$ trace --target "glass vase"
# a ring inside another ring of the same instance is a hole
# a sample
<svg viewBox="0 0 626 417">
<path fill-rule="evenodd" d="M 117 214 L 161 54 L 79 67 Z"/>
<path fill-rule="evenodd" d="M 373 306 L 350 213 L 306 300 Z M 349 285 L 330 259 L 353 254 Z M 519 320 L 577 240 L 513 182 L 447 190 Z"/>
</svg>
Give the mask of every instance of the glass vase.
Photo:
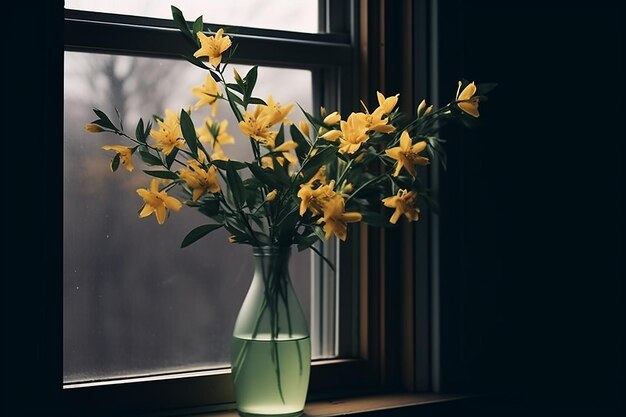
<svg viewBox="0 0 626 417">
<path fill-rule="evenodd" d="M 234 329 L 231 353 L 232 374 L 238 411 L 241 416 L 298 416 L 302 414 L 307 393 L 310 373 L 311 349 L 308 325 L 300 303 L 293 288 L 288 269 L 291 247 L 263 247 L 253 249 L 255 264 L 255 270 L 251 285 L 240 309 Z"/>
</svg>

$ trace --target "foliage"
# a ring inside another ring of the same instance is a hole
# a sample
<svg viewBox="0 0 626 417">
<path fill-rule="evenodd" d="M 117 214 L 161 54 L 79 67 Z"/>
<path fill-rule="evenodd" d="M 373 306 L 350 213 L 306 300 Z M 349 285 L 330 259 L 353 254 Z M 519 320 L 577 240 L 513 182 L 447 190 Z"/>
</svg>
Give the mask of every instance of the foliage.
<svg viewBox="0 0 626 417">
<path fill-rule="evenodd" d="M 353 112 L 345 118 L 337 112 L 327 112 L 323 107 L 316 115 L 299 108 L 306 120 L 295 125 L 286 118 L 294 110 L 295 104 L 282 105 L 270 97 L 263 99 L 254 95 L 259 73 L 256 65 L 243 77 L 234 69 L 234 83 L 225 82 L 225 71 L 236 47 L 222 29 L 205 35 L 201 16 L 190 26 L 179 10 L 172 6 L 174 23 L 197 51 L 186 60 L 208 72 L 203 84 L 191 92 L 199 99 L 195 106 L 175 112 L 166 109 L 164 116 L 153 116 L 154 122 L 140 119 L 133 134 L 124 131 L 119 116 L 117 125 L 102 111 L 94 109 L 97 119 L 85 126 L 90 133 L 109 132 L 125 138 L 131 145 L 108 145 L 103 148 L 115 152 L 110 167 L 114 172 L 121 166 L 133 171 L 133 157 L 154 168 L 143 172 L 153 178 L 149 187 L 136 190 L 144 202 L 138 216 L 147 217 L 154 213 L 161 225 L 172 211 L 177 212 L 184 206 L 201 211 L 210 221 L 189 232 L 182 242 L 183 248 L 223 226 L 230 234 L 229 241 L 261 247 L 297 245 L 299 250 L 311 247 L 316 241 L 334 236 L 346 240 L 348 224 L 362 221 L 374 226 L 385 227 L 394 226 L 403 215 L 409 222 L 419 220 L 419 199 L 428 200 L 428 192 L 419 180 L 417 167 L 429 165 L 431 158 L 439 158 L 445 167 L 444 141 L 436 134 L 445 123 L 454 120 L 469 124 L 479 118 L 478 105 L 494 85 L 459 82 L 455 99 L 441 108 L 428 106 L 423 99 L 412 118 L 397 109 L 398 95 L 386 97 L 377 91 L 378 106 L 371 111 L 362 102 L 362 111 Z M 221 145 L 235 141 L 226 122 L 207 117 L 201 126 L 194 126 L 190 113 L 210 105 L 214 118 L 216 104 L 225 100 L 238 122 L 238 128 L 249 140 L 254 157 L 252 161 L 236 161 L 225 155 Z M 182 202 L 170 194 L 176 188 L 186 195 Z"/>
</svg>

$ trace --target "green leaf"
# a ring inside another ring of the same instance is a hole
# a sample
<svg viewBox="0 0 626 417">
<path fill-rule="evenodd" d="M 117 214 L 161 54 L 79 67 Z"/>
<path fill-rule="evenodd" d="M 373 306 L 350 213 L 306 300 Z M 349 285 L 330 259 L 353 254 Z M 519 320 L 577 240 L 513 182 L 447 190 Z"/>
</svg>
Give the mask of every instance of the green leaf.
<svg viewBox="0 0 626 417">
<path fill-rule="evenodd" d="M 308 160 L 306 164 L 302 167 L 301 176 L 298 180 L 302 183 L 308 182 L 310 178 L 314 176 L 321 166 L 325 165 L 337 158 L 336 153 L 336 148 L 332 146 L 322 148 L 318 148 L 317 154 Z"/>
<path fill-rule="evenodd" d="M 139 152 L 141 158 L 143 162 L 147 164 L 152 166 L 157 165 L 163 165 L 162 160 L 157 157 L 151 154 L 150 152 L 140 149 Z"/>
<path fill-rule="evenodd" d="M 143 120 L 142 121 L 141 117 L 136 127 L 135 135 L 137 140 L 141 143 L 146 143 L 147 136 L 145 136 L 145 130 Z"/>
<path fill-rule="evenodd" d="M 245 91 L 244 98 L 243 96 L 244 103 L 248 103 L 252 93 L 257 81 L 258 73 L 258 66 L 256 65 L 250 69 L 245 77 L 244 76 Z"/>
<path fill-rule="evenodd" d="M 203 198 L 200 202 L 200 207 L 197 209 L 203 214 L 210 217 L 216 216 L 219 212 L 220 204 L 219 200 L 212 198 Z"/>
<path fill-rule="evenodd" d="M 288 215 L 281 220 L 277 226 L 274 226 L 278 229 L 277 232 L 278 240 L 281 245 L 288 245 L 292 243 L 291 241 L 293 236 L 295 233 L 295 227 L 298 222 L 301 218 L 298 211 L 297 207 L 288 214 Z"/>
<path fill-rule="evenodd" d="M 275 147 L 276 147 L 284 143 L 284 123 L 281 123 L 280 129 L 279 130 L 275 139 Z"/>
<path fill-rule="evenodd" d="M 149 121 L 145 129 L 143 137 L 147 139 L 149 135 L 152 128 L 152 123 L 153 122 Z"/>
<path fill-rule="evenodd" d="M 247 164 L 243 162 L 232 160 L 212 160 L 211 163 L 217 167 L 223 170 L 227 170 L 228 166 L 232 166 L 234 169 L 239 170 L 246 168 L 247 168 Z"/>
<path fill-rule="evenodd" d="M 242 99 L 235 94 L 233 93 L 231 93 L 231 98 L 236 102 L 234 103 L 241 105 L 239 106 L 245 107 L 244 102 Z"/>
<path fill-rule="evenodd" d="M 227 175 L 227 180 L 229 187 L 229 191 L 231 192 L 234 202 L 238 209 L 241 208 L 245 200 L 245 189 L 242 181 L 239 175 L 232 165 L 227 165 L 226 171 Z"/>
<path fill-rule="evenodd" d="M 263 229 L 265 225 L 264 226 L 262 219 L 257 216 L 253 214 L 250 214 L 248 217 L 261 229 Z"/>
<path fill-rule="evenodd" d="M 96 124 L 104 128 L 111 129 L 109 130 L 119 131 L 119 129 L 114 125 L 106 114 L 102 111 L 98 109 L 93 109 L 94 113 L 100 118 L 91 123 Z"/>
<path fill-rule="evenodd" d="M 318 238 L 323 242 L 324 241 L 326 241 L 325 234 L 321 226 L 314 226 L 313 229 L 313 231 Z"/>
<path fill-rule="evenodd" d="M 248 167 L 255 177 L 260 181 L 271 189 L 280 189 L 284 185 L 289 185 L 287 184 L 282 184 L 271 169 L 266 169 L 261 167 L 255 163 L 247 163 Z"/>
<path fill-rule="evenodd" d="M 170 169 L 173 163 L 174 162 L 179 151 L 179 149 L 178 148 L 174 148 L 166 157 L 166 165 L 167 169 Z"/>
<path fill-rule="evenodd" d="M 263 185 L 257 178 L 253 176 L 244 180 L 243 183 L 245 188 L 251 190 L 255 190 L 263 186 Z"/>
<path fill-rule="evenodd" d="M 157 122 L 163 122 L 164 120 L 161 116 L 154 114 L 152 115 L 154 116 L 152 116 L 156 123 Z"/>
<path fill-rule="evenodd" d="M 116 153 L 112 159 L 110 164 L 110 168 L 112 172 L 114 172 L 118 169 L 120 162 L 120 154 L 118 153 Z"/>
<path fill-rule="evenodd" d="M 258 191 L 260 191 L 259 190 L 255 188 L 245 187 L 245 199 L 247 207 L 251 210 L 256 206 L 258 198 L 260 195 Z"/>
<path fill-rule="evenodd" d="M 267 106 L 267 103 L 263 100 L 257 97 L 251 97 L 248 102 L 250 104 L 263 105 Z"/>
<path fill-rule="evenodd" d="M 476 95 L 485 95 L 489 93 L 494 90 L 497 86 L 499 84 L 495 83 L 479 83 L 481 84 L 476 84 Z"/>
<path fill-rule="evenodd" d="M 243 88 L 237 84 L 232 83 L 228 83 L 225 85 L 229 88 L 234 90 L 243 95 L 245 92 Z"/>
<path fill-rule="evenodd" d="M 319 127 L 323 125 L 322 121 L 317 119 L 313 116 L 307 112 L 298 104 L 298 105 L 305 116 L 309 122 L 312 126 L 314 131 L 317 132 L 319 128 Z"/>
<path fill-rule="evenodd" d="M 176 173 L 170 171 L 156 170 L 144 170 L 142 171 L 148 175 L 158 178 L 176 180 L 180 179 L 179 178 Z"/>
<path fill-rule="evenodd" d="M 283 162 L 283 166 L 277 159 L 283 155 L 280 152 L 276 153 L 271 152 L 262 156 L 261 159 L 264 157 L 268 157 L 272 159 L 273 164 L 273 168 L 268 168 L 267 172 L 274 177 L 276 181 L 280 184 L 289 185 L 291 181 L 288 171 L 288 165 L 284 159 Z"/>
<path fill-rule="evenodd" d="M 174 6 L 171 6 L 172 15 L 174 23 L 187 39 L 192 42 L 194 46 L 197 46 L 197 41 L 193 37 L 192 33 L 190 30 L 185 18 L 184 18 L 183 14 L 179 9 Z"/>
<path fill-rule="evenodd" d="M 234 100 L 239 99 L 228 89 L 226 89 L 226 92 L 228 99 L 229 104 L 233 112 L 233 113 L 236 117 L 238 122 L 242 121 L 243 119 L 242 115 L 240 111 L 237 107 Z"/>
<path fill-rule="evenodd" d="M 208 225 L 203 225 L 195 228 L 188 233 L 183 240 L 181 244 L 181 249 L 188 246 L 203 237 L 209 233 L 222 227 L 222 225 L 218 224 L 206 224 Z"/>
<path fill-rule="evenodd" d="M 308 154 L 310 150 L 311 146 L 309 142 L 296 126 L 293 123 L 290 127 L 291 138 L 296 142 L 298 146 L 295 151 L 299 161 L 302 163 Z"/>
<path fill-rule="evenodd" d="M 196 157 L 198 156 L 198 139 L 196 133 L 195 128 L 191 119 L 188 113 L 183 109 L 180 114 L 180 121 L 182 133 L 185 140 L 192 154 Z"/>
<path fill-rule="evenodd" d="M 294 239 L 296 244 L 297 244 L 297 250 L 300 252 L 305 249 L 310 248 L 315 242 L 319 241 L 319 237 L 314 233 L 305 236 L 303 235 L 296 234 Z"/>
<path fill-rule="evenodd" d="M 194 22 L 192 27 L 194 40 L 196 40 L 197 44 L 199 43 L 197 36 L 198 31 L 199 32 L 203 32 L 203 16 L 199 16 Z"/>
<path fill-rule="evenodd" d="M 192 55 L 179 55 L 189 62 L 194 65 L 205 70 L 209 70 L 213 76 L 214 79 L 219 82 L 221 80 L 215 75 L 214 75 L 210 68 L 206 65 L 198 58 L 197 58 Z"/>
</svg>

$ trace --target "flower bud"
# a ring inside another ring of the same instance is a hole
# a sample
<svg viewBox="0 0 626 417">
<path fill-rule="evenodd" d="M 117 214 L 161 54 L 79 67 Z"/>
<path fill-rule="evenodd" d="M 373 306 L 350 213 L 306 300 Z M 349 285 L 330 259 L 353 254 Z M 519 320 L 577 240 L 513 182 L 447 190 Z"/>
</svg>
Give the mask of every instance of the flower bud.
<svg viewBox="0 0 626 417">
<path fill-rule="evenodd" d="M 322 135 L 321 138 L 322 138 L 329 141 L 335 141 L 340 137 L 341 133 L 341 131 L 337 130 L 331 130 Z"/>
<path fill-rule="evenodd" d="M 274 189 L 266 195 L 266 200 L 269 201 L 273 201 L 276 197 L 278 193 L 279 192 L 275 189 Z"/>
<path fill-rule="evenodd" d="M 105 131 L 102 127 L 98 125 L 93 123 L 90 123 L 85 125 L 85 130 L 91 133 L 97 133 Z"/>
<path fill-rule="evenodd" d="M 324 118 L 323 123 L 326 125 L 331 126 L 336 124 L 340 122 L 341 118 L 340 114 L 339 113 L 335 111 Z"/>
<path fill-rule="evenodd" d="M 423 111 L 426 107 L 426 102 L 424 98 L 420 103 L 417 109 L 417 116 L 419 117 Z"/>
<path fill-rule="evenodd" d="M 309 124 L 305 121 L 303 120 L 299 122 L 299 128 L 302 133 L 307 137 L 309 137 L 310 130 L 309 129 Z"/>
<path fill-rule="evenodd" d="M 348 194 L 352 192 L 353 191 L 353 187 L 351 183 L 347 183 L 349 184 L 344 185 L 340 191 L 340 194 Z"/>
<path fill-rule="evenodd" d="M 237 83 L 242 83 L 243 81 L 240 75 L 234 67 L 233 69 L 234 77 Z"/>
</svg>

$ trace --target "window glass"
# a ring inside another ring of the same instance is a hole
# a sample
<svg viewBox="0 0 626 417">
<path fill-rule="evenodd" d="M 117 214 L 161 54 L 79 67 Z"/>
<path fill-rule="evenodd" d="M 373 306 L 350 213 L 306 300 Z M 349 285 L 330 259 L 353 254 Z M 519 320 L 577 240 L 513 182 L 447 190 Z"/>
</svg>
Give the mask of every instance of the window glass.
<svg viewBox="0 0 626 417">
<path fill-rule="evenodd" d="M 171 5 L 178 7 L 183 13 L 187 20 L 192 21 L 202 14 L 204 22 L 224 25 L 286 30 L 300 32 L 314 33 L 318 32 L 318 0 L 221 0 L 207 0 L 203 1 L 191 0 L 146 0 L 124 1 L 90 0 L 65 0 L 65 8 L 73 9 L 162 18 L 171 19 Z"/>
<path fill-rule="evenodd" d="M 143 203 L 135 189 L 148 187 L 149 178 L 140 171 L 147 168 L 134 158 L 135 169 L 131 174 L 122 167 L 114 173 L 108 168 L 113 152 L 101 150 L 102 145 L 127 144 L 122 138 L 109 133 L 91 134 L 84 131 L 85 123 L 96 119 L 90 108 L 97 107 L 114 116 L 116 107 L 123 116 L 126 131 L 132 132 L 140 116 L 146 121 L 168 108 L 178 112 L 196 102 L 190 88 L 201 84 L 207 73 L 184 61 L 65 52 L 64 149 L 64 383 L 228 366 L 231 336 L 235 318 L 252 278 L 252 252 L 249 246 L 228 243 L 226 231 L 220 230 L 183 249 L 179 248 L 182 239 L 192 228 L 207 222 L 207 218 L 187 207 L 169 217 L 164 225 L 158 225 L 153 215 L 141 220 L 137 214 Z M 270 94 L 281 103 L 296 102 L 307 108 L 312 107 L 312 80 L 311 71 L 260 67 L 255 95 L 265 98 Z M 291 276 L 308 319 L 311 311 L 311 253 L 293 250 L 291 266 Z M 250 159 L 248 139 L 242 136 L 226 104 L 222 102 L 216 118 L 229 116 L 229 132 L 235 136 L 235 145 L 224 145 L 224 152 L 234 159 Z M 201 109 L 191 115 L 196 124 L 210 113 L 210 109 Z M 304 117 L 295 108 L 289 118 L 296 123 Z M 237 65 L 238 70 L 243 76 L 250 67 Z"/>
</svg>

